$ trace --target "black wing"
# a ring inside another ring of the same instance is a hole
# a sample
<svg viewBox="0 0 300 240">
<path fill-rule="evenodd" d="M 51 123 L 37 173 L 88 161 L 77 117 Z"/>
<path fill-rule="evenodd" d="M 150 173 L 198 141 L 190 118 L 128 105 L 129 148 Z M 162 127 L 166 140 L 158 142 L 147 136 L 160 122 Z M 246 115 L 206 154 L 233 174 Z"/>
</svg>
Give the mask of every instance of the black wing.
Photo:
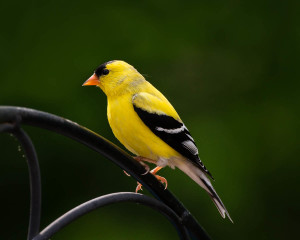
<svg viewBox="0 0 300 240">
<path fill-rule="evenodd" d="M 212 175 L 206 168 L 200 159 L 198 155 L 198 150 L 193 139 L 184 124 L 171 117 L 164 114 L 149 113 L 149 112 L 140 108 L 133 104 L 134 109 L 135 111 L 147 127 L 157 136 L 178 152 L 198 166 L 204 171 L 213 179 Z"/>
</svg>

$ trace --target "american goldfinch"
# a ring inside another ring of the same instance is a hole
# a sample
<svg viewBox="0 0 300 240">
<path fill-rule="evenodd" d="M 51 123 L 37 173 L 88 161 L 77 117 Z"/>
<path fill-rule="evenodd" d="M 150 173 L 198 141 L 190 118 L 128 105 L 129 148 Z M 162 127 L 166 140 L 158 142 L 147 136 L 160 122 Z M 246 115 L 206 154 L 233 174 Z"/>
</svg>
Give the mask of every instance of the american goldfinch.
<svg viewBox="0 0 300 240">
<path fill-rule="evenodd" d="M 223 218 L 227 215 L 230 220 L 232 221 L 227 210 L 213 187 L 208 177 L 213 178 L 198 156 L 198 150 L 190 133 L 169 101 L 132 66 L 125 62 L 118 60 L 114 60 L 105 63 L 99 66 L 88 80 L 84 82 L 83 86 L 94 85 L 101 88 L 106 95 L 108 103 L 107 108 L 107 117 L 112 130 L 116 138 L 131 152 L 136 155 L 136 160 L 154 163 L 158 166 L 150 172 L 155 175 L 158 170 L 167 165 L 174 169 L 176 167 L 183 171 L 206 191 L 212 199 Z M 157 175 L 156 176 L 160 181 L 167 183 L 166 179 Z M 139 185 L 137 191 L 142 187 Z"/>
</svg>

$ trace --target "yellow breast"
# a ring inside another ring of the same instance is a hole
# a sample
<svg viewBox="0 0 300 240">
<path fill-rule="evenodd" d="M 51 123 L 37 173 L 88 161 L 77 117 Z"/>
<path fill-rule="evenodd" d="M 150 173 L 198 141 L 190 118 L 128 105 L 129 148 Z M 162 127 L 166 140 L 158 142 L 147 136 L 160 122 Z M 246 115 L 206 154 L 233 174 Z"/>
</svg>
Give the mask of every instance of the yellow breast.
<svg viewBox="0 0 300 240">
<path fill-rule="evenodd" d="M 108 96 L 108 106 L 107 110 L 108 120 L 113 132 L 115 136 L 128 150 L 137 155 L 152 159 L 157 160 L 161 157 L 167 159 L 180 155 L 176 151 L 164 142 L 151 131 L 142 121 L 139 117 L 134 110 L 132 102 L 132 94 L 128 93 L 129 94 L 122 95 L 118 97 L 110 98 Z"/>
</svg>

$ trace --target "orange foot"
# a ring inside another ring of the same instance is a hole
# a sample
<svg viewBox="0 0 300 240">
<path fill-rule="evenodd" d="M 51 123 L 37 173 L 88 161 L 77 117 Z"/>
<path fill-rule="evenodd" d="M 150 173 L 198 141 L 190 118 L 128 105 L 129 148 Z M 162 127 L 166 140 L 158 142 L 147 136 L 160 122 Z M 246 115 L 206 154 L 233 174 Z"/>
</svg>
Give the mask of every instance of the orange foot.
<svg viewBox="0 0 300 240">
<path fill-rule="evenodd" d="M 150 171 L 150 173 L 151 173 L 161 182 L 164 184 L 165 184 L 165 189 L 167 189 L 167 185 L 168 185 L 166 178 L 162 177 L 158 175 L 155 174 L 161 169 L 163 168 L 161 167 L 157 167 Z M 143 190 L 142 188 L 142 184 L 138 182 L 136 183 L 138 184 L 135 191 L 136 193 L 141 190 Z"/>
<path fill-rule="evenodd" d="M 144 166 L 146 171 L 141 175 L 145 175 L 150 171 L 150 167 L 143 161 L 151 162 L 152 163 L 156 163 L 153 160 L 139 156 L 135 156 L 137 157 L 132 157 L 136 160 L 139 161 L 142 166 Z M 130 174 L 129 174 L 124 170 L 122 171 L 128 176 L 130 176 Z"/>
</svg>

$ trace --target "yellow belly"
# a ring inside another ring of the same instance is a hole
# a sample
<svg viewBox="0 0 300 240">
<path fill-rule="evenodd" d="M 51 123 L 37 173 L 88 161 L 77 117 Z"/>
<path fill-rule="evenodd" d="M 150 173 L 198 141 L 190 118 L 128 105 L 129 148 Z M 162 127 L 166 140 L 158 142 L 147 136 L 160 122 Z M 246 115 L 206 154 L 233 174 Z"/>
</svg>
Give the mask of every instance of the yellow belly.
<svg viewBox="0 0 300 240">
<path fill-rule="evenodd" d="M 179 156 L 181 155 L 177 152 L 158 137 L 145 125 L 139 117 L 134 110 L 132 103 L 132 96 L 128 94 L 129 95 L 124 95 L 117 98 L 111 99 L 108 98 L 108 106 L 107 110 L 108 120 L 113 132 L 115 136 L 128 150 L 137 155 L 152 159 L 157 161 L 161 158 L 168 159 Z"/>
</svg>

